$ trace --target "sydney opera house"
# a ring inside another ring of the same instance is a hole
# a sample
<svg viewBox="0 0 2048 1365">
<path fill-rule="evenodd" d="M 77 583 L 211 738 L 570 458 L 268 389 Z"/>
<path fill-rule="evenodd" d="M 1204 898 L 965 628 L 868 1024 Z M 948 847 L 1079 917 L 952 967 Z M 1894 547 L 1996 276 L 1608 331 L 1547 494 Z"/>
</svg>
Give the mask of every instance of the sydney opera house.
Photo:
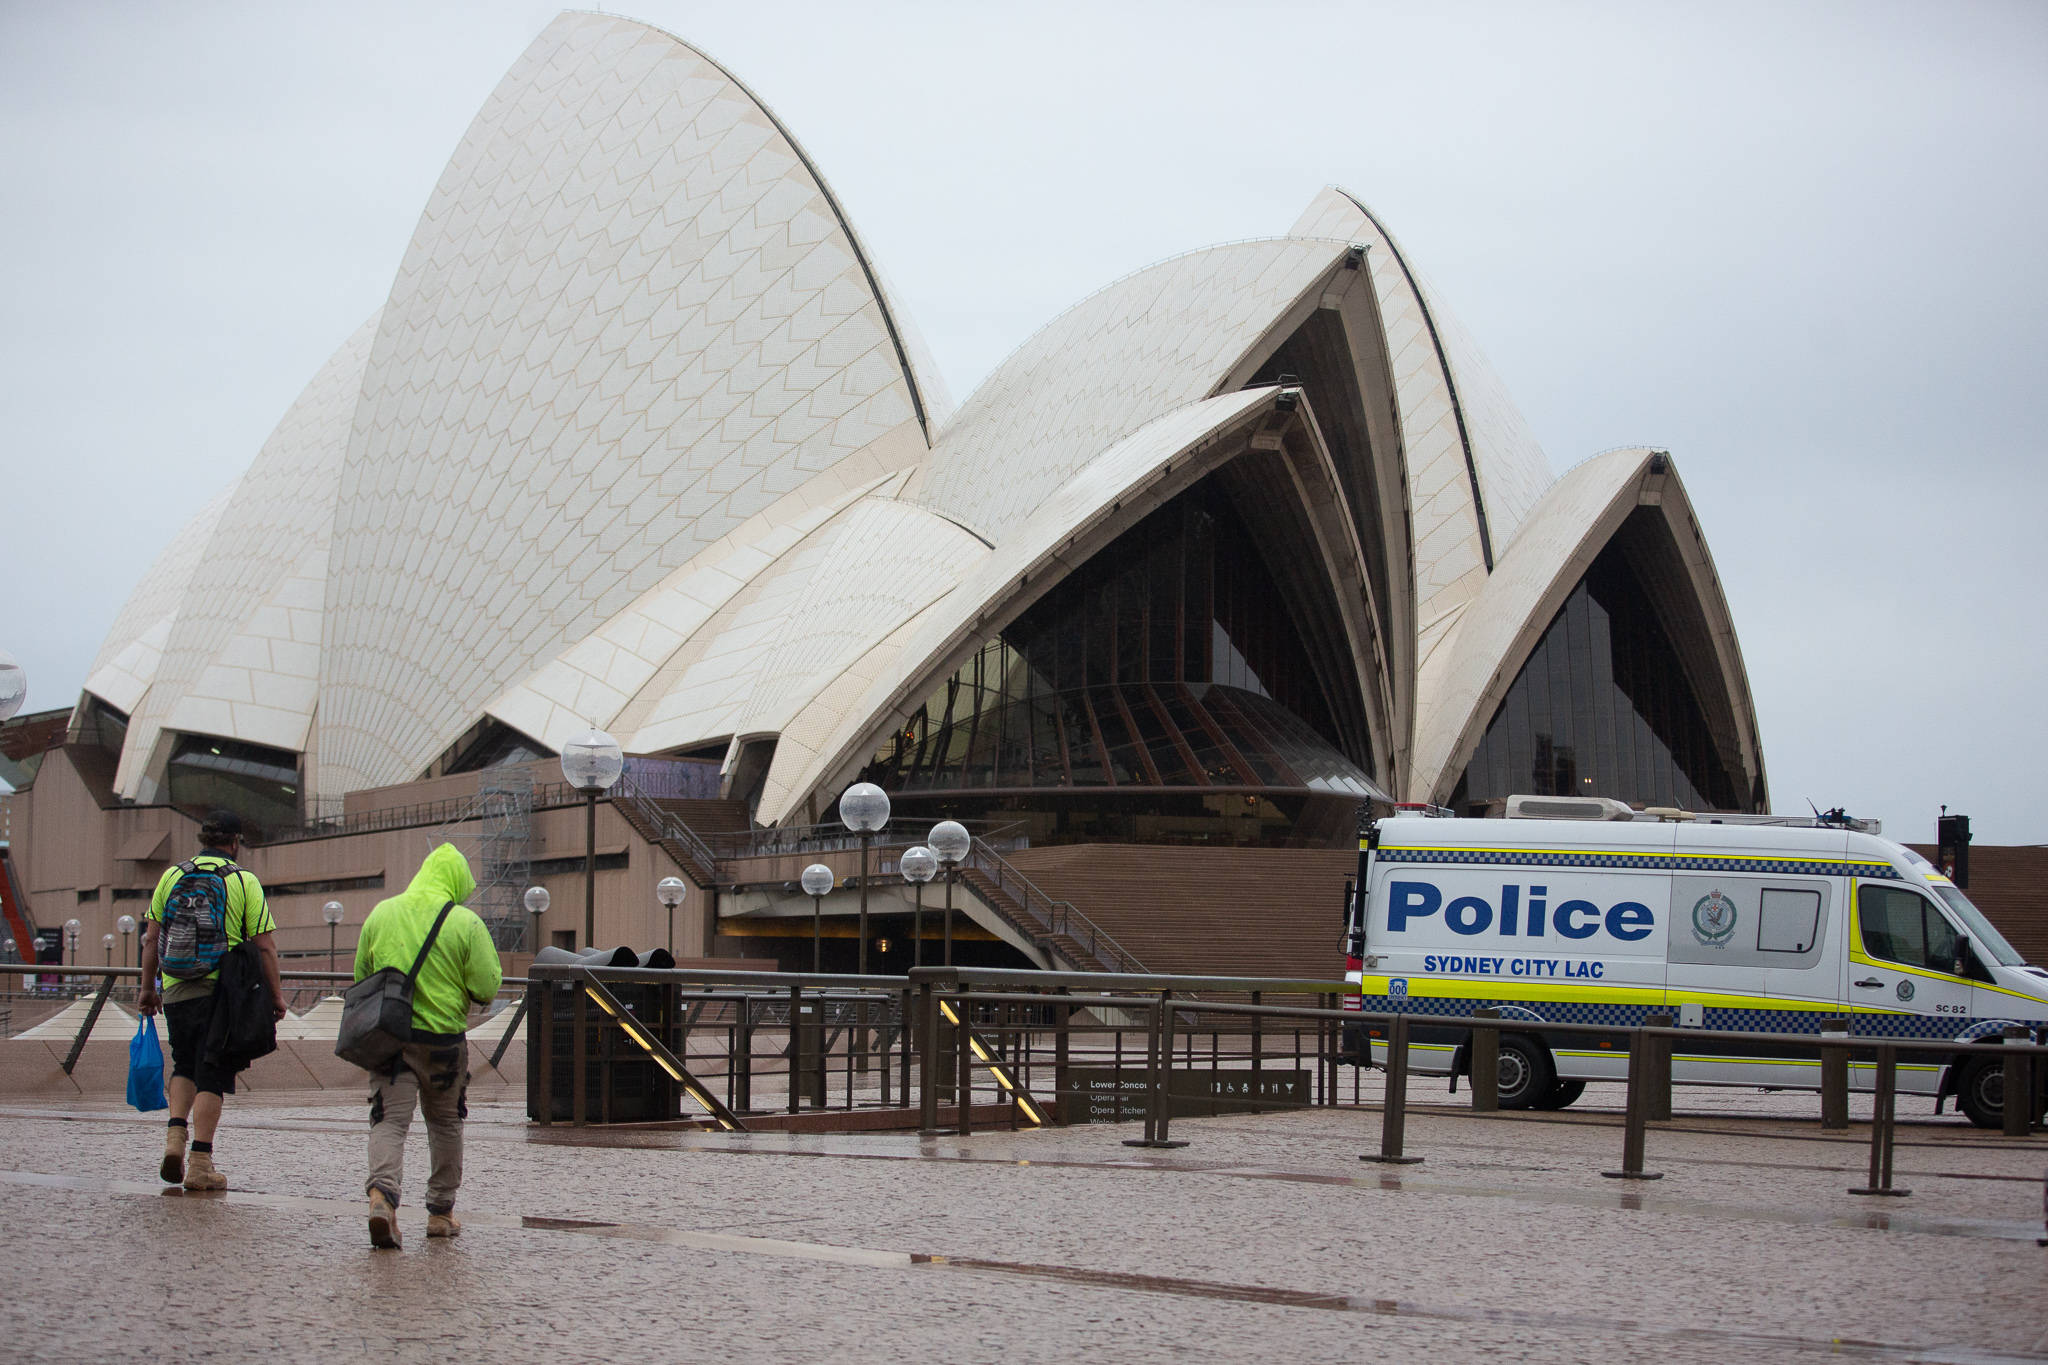
<svg viewBox="0 0 2048 1365">
<path fill-rule="evenodd" d="M 262 832 L 248 859 L 272 886 L 287 948 L 326 948 L 318 908 L 339 898 L 348 925 L 406 879 L 433 838 L 469 838 L 508 947 L 579 940 L 585 818 L 554 757 L 573 734 L 600 727 L 631 756 L 626 784 L 602 803 L 598 939 L 660 939 L 659 878 L 683 876 L 690 899 L 665 930 L 681 955 L 776 958 L 810 931 L 794 868 L 823 857 L 851 876 L 833 803 L 857 779 L 890 792 L 897 845 L 951 816 L 980 835 L 958 902 L 962 950 L 992 960 L 1147 966 L 1324 970 L 1360 805 L 1402 801 L 1492 813 L 1510 793 L 1581 793 L 1700 809 L 1764 809 L 1765 768 L 1738 641 L 1704 538 L 1669 453 L 1612 449 L 1557 475 L 1478 350 L 1379 219 L 1348 191 L 1325 189 L 1281 236 L 1193 250 L 1111 283 L 1046 324 L 957 406 L 820 169 L 747 86 L 682 40 L 616 16 L 568 13 L 540 35 L 479 112 L 439 179 L 382 306 L 335 349 L 243 473 L 169 543 L 112 625 L 73 710 L 18 718 L 0 732 L 0 775 L 15 780 L 9 936 L 79 917 L 94 944 L 191 842 L 194 812 L 228 804 Z M 1243 934 L 1212 932 L 1186 918 L 1203 895 L 1226 895 Z M 873 874 L 879 914 L 908 910 L 886 846 Z M 558 910 L 528 926 L 515 891 L 554 878 Z"/>
</svg>

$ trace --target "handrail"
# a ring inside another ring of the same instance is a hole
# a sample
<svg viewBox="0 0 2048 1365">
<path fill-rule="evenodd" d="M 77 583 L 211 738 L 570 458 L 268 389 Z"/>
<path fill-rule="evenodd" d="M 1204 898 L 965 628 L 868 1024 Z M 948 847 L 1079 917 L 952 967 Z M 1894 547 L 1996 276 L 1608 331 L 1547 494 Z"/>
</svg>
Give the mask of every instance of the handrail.
<svg viewBox="0 0 2048 1365">
<path fill-rule="evenodd" d="M 1067 936 L 1082 944 L 1099 960 L 1119 972 L 1142 973 L 1146 970 L 1141 962 L 1070 902 L 1054 900 L 986 843 L 976 837 L 971 842 L 968 862 L 990 876 L 997 888 L 1013 896 L 1045 929 L 1048 935 Z"/>
<path fill-rule="evenodd" d="M 313 819 L 297 827 L 267 831 L 261 841 L 251 841 L 254 848 L 323 838 L 453 822 L 458 819 L 482 819 L 487 813 L 475 808 L 474 796 Z M 535 784 L 533 809 L 550 809 L 582 804 L 583 792 L 566 783 Z"/>
<path fill-rule="evenodd" d="M 81 969 L 77 964 L 0 963 L 0 975 L 31 975 L 58 974 L 99 981 L 96 990 L 91 991 L 92 1003 L 74 1038 L 61 1066 L 65 1075 L 71 1075 L 119 980 L 142 977 L 141 968 L 104 966 Z M 330 972 L 280 971 L 282 982 L 352 982 L 352 973 Z M 497 994 L 519 991 L 522 1011 L 527 978 L 503 978 Z M 74 1001 L 83 998 L 89 987 L 74 982 L 58 990 L 68 991 Z M 512 1030 L 508 1030 L 491 1062 L 494 1067 L 502 1056 Z M 47 968 L 59 967 L 58 973 L 48 973 Z"/>
<path fill-rule="evenodd" d="M 860 835 L 835 822 L 804 826 L 776 826 L 758 829 L 710 834 L 704 837 L 721 861 L 742 858 L 853 850 L 859 847 Z M 878 849 L 903 849 L 921 842 L 920 835 L 888 832 L 876 837 L 872 846 Z M 1000 838 L 1004 831 L 1015 828 L 1019 821 L 967 823 L 986 825 L 985 838 Z M 1024 835 L 1007 840 L 1019 847 L 1028 845 Z"/>
<path fill-rule="evenodd" d="M 96 979 L 100 978 L 139 979 L 141 975 L 140 967 L 85 964 L 31 963 L 0 963 L 0 976 L 11 975 L 23 976 L 42 975 Z M 279 976 L 285 981 L 320 981 L 350 983 L 355 979 L 350 971 L 322 971 L 282 969 Z M 503 994 L 516 988 L 522 989 L 530 982 L 528 977 L 504 976 L 498 993 Z"/>
<path fill-rule="evenodd" d="M 611 791 L 614 798 L 621 798 L 654 827 L 661 841 L 673 840 L 684 847 L 700 884 L 709 884 L 716 879 L 718 859 L 709 846 L 689 825 L 662 808 L 623 772 Z"/>
</svg>

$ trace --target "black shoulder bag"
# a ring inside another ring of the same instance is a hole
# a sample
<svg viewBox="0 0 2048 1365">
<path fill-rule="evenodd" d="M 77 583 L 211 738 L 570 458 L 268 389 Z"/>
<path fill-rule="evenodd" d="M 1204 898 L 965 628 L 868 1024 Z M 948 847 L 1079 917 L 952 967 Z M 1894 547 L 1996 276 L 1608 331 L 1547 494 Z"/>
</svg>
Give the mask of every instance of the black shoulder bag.
<svg viewBox="0 0 2048 1365">
<path fill-rule="evenodd" d="M 247 888 L 240 918 L 243 938 L 221 958 L 210 1020 L 202 1051 L 205 1064 L 238 1073 L 253 1061 L 276 1051 L 274 998 L 258 947 L 247 931 Z M 230 864 L 223 870 L 226 875 L 250 875 Z"/>
<path fill-rule="evenodd" d="M 401 972 L 394 967 L 383 968 L 351 986 L 344 994 L 344 1003 L 335 1050 L 337 1056 L 373 1072 L 387 1067 L 411 1038 L 414 994 L 417 976 L 431 951 L 442 926 L 454 906 L 452 899 L 443 906 L 409 972 Z"/>
</svg>

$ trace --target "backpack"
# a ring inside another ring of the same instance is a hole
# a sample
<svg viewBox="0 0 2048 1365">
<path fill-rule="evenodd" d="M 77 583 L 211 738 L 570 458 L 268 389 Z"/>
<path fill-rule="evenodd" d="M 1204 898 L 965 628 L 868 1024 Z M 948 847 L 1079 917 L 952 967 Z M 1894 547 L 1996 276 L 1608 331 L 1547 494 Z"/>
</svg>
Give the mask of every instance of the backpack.
<svg viewBox="0 0 2048 1365">
<path fill-rule="evenodd" d="M 213 974 L 229 947 L 227 932 L 227 875 L 242 871 L 231 862 L 215 867 L 199 867 L 194 859 L 178 864 L 180 875 L 167 896 L 162 919 L 160 965 L 164 975 L 183 980 L 201 979 Z"/>
</svg>

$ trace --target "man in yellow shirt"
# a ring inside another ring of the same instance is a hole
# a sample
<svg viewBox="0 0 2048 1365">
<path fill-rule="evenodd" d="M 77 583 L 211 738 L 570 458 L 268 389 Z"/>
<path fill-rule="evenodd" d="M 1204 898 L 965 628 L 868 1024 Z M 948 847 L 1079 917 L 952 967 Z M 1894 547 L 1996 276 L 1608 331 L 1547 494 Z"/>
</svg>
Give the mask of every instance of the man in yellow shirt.
<svg viewBox="0 0 2048 1365">
<path fill-rule="evenodd" d="M 411 1039 L 387 1070 L 373 1074 L 368 1180 L 369 1228 L 373 1246 L 395 1248 L 401 1244 L 396 1215 L 400 1198 L 405 1140 L 416 1103 L 427 1120 L 431 1167 L 425 1198 L 428 1237 L 455 1237 L 462 1229 L 452 1209 L 462 1174 L 465 1101 L 468 1073 L 467 1015 L 470 1004 L 488 1005 L 503 980 L 496 948 L 482 919 L 460 903 L 476 889 L 466 861 L 458 850 L 445 842 L 430 853 L 405 892 L 376 904 L 361 930 L 353 975 L 357 982 L 387 967 L 409 972 L 432 934 L 432 948 L 421 962 L 414 989 Z"/>
<path fill-rule="evenodd" d="M 169 1119 L 159 1177 L 193 1191 L 224 1190 L 228 1181 L 212 1162 L 213 1142 L 225 1095 L 235 1094 L 235 1071 L 208 1064 L 202 1054 L 214 1007 L 220 956 L 250 939 L 256 944 L 270 989 L 275 1017 L 285 1014 L 273 920 L 257 877 L 234 863 L 243 829 L 235 813 L 219 809 L 207 815 L 200 832 L 202 849 L 194 858 L 165 870 L 152 896 L 141 948 L 142 983 L 137 1007 L 145 1017 L 163 1009 L 173 1065 L 168 1088 Z"/>
</svg>

